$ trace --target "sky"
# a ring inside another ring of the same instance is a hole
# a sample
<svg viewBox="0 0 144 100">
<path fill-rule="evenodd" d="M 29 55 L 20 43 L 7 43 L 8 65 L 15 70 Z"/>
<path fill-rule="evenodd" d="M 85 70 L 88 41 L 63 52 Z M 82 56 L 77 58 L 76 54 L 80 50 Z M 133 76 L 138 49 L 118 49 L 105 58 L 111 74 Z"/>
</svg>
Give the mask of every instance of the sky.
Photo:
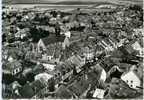
<svg viewBox="0 0 144 100">
<path fill-rule="evenodd" d="M 30 1 L 28 2 L 32 1 L 37 2 L 37 1 L 44 2 L 56 2 L 69 1 L 83 1 L 81 2 L 89 1 L 93 2 L 102 1 L 109 1 L 107 0 L 4 0 L 2 1 L 7 1 L 20 2 L 26 2 Z"/>
<path fill-rule="evenodd" d="M 27 3 L 38 2 L 42 3 L 40 2 L 53 3 L 57 2 L 68 1 L 66 2 L 71 1 L 75 1 L 88 2 L 114 2 L 125 1 L 129 1 L 136 2 L 138 1 L 142 2 L 144 0 L 3 0 L 3 2 L 5 2 L 9 1 L 15 3 Z"/>
</svg>

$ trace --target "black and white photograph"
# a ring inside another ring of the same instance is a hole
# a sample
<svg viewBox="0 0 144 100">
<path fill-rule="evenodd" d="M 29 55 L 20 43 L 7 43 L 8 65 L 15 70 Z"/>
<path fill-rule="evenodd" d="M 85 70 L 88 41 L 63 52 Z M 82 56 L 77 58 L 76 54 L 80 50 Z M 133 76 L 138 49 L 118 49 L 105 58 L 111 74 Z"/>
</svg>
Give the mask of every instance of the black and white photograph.
<svg viewBox="0 0 144 100">
<path fill-rule="evenodd" d="M 144 65 L 143 61 L 144 55 L 144 46 L 143 13 L 143 0 L 2 0 L 1 9 L 2 7 L 1 24 L 2 29 L 1 36 L 1 70 L 2 77 L 1 84 L 2 98 L 7 100 L 10 99 L 16 100 L 25 99 L 47 99 L 45 100 L 54 99 L 77 99 L 75 100 L 84 99 L 124 99 L 143 100 L 143 72 Z"/>
</svg>

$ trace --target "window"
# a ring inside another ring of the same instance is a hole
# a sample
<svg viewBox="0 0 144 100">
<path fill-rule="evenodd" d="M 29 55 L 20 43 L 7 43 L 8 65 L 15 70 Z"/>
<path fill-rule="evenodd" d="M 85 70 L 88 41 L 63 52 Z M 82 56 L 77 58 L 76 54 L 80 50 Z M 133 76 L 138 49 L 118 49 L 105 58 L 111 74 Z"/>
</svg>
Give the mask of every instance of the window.
<svg viewBox="0 0 144 100">
<path fill-rule="evenodd" d="M 128 83 L 128 80 L 125 81 Z"/>
<path fill-rule="evenodd" d="M 139 72 L 137 71 L 139 70 L 135 69 L 136 72 Z"/>
<path fill-rule="evenodd" d="M 41 45 L 39 48 L 40 51 L 43 51 L 43 47 Z"/>
<path fill-rule="evenodd" d="M 18 67 L 16 70 L 15 68 L 15 74 L 19 72 L 19 71 Z"/>
<path fill-rule="evenodd" d="M 23 69 L 20 67 L 19 70 L 20 71 Z"/>
<path fill-rule="evenodd" d="M 133 81 L 130 82 L 133 83 Z"/>
<path fill-rule="evenodd" d="M 18 69 L 17 67 L 16 72 L 19 72 L 19 68 Z"/>
<path fill-rule="evenodd" d="M 17 73 L 17 69 L 15 69 L 15 75 Z"/>
<path fill-rule="evenodd" d="M 55 78 L 57 78 L 57 74 L 55 74 Z"/>
<path fill-rule="evenodd" d="M 130 87 L 133 87 L 133 85 L 130 85 Z"/>
<path fill-rule="evenodd" d="M 59 74 L 58 72 L 58 76 L 61 76 L 60 72 Z"/>
<path fill-rule="evenodd" d="M 12 75 L 15 75 L 15 69 L 12 73 Z"/>
</svg>

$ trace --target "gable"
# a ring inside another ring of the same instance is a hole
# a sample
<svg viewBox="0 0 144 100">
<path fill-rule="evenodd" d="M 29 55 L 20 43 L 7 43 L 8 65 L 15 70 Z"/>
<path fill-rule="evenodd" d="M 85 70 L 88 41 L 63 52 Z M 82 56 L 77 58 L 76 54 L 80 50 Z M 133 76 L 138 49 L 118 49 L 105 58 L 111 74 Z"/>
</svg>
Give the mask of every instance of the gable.
<svg viewBox="0 0 144 100">
<path fill-rule="evenodd" d="M 47 37 L 41 39 L 45 45 L 46 46 L 48 46 L 50 44 L 59 43 L 60 42 L 64 42 L 65 38 L 65 36 L 63 35 L 58 36 L 54 35 L 51 35 Z"/>
<path fill-rule="evenodd" d="M 101 73 L 101 75 L 100 79 L 104 81 L 106 80 L 106 73 L 104 69 L 103 69 Z"/>
<path fill-rule="evenodd" d="M 128 80 L 133 80 L 140 83 L 140 80 L 138 76 L 132 71 L 127 73 L 126 74 L 121 76 L 121 79 L 125 81 Z"/>
<path fill-rule="evenodd" d="M 132 44 L 133 49 L 137 50 L 141 50 L 141 47 L 139 43 L 138 42 L 134 42 L 136 43 Z"/>
<path fill-rule="evenodd" d="M 65 44 L 69 44 L 69 38 L 65 38 L 64 41 Z"/>
<path fill-rule="evenodd" d="M 45 47 L 45 45 L 43 41 L 42 40 L 41 38 L 38 43 L 38 47 Z"/>
</svg>

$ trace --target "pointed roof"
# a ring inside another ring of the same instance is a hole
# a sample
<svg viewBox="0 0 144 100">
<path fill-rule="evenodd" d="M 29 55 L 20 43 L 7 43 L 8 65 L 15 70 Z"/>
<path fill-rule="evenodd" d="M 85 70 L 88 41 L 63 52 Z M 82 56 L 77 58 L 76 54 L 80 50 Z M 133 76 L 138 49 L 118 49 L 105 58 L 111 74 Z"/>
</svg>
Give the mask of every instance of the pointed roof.
<svg viewBox="0 0 144 100">
<path fill-rule="evenodd" d="M 5 67 L 3 69 L 11 71 L 17 68 L 21 67 L 22 63 L 21 65 L 20 61 L 15 61 L 7 63 Z"/>
<path fill-rule="evenodd" d="M 141 80 L 140 77 L 136 71 L 135 70 L 133 71 L 128 71 L 124 73 L 123 73 L 121 77 L 123 77 L 129 73 L 131 72 L 135 73 L 133 74 L 137 76 L 136 77 L 140 80 Z"/>
</svg>

